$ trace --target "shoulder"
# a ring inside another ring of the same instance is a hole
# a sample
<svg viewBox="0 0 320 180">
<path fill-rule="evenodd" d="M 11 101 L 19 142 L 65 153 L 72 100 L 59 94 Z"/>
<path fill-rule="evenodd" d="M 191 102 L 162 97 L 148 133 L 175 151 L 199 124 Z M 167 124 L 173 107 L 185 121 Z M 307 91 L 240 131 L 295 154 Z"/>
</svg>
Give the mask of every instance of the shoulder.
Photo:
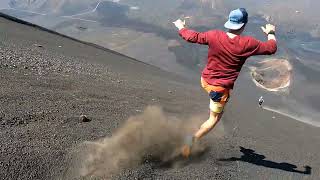
<svg viewBox="0 0 320 180">
<path fill-rule="evenodd" d="M 244 42 L 251 44 L 257 45 L 261 42 L 260 41 L 252 36 L 241 36 L 241 40 Z"/>
<path fill-rule="evenodd" d="M 246 35 L 241 35 L 241 37 L 243 40 L 252 41 L 257 41 L 257 39 L 252 36 Z"/>
<path fill-rule="evenodd" d="M 213 30 L 209 30 L 208 33 L 217 34 L 217 35 L 224 34 L 225 34 L 225 32 L 221 30 L 215 29 L 211 29 Z"/>
<path fill-rule="evenodd" d="M 225 34 L 227 34 L 225 32 L 221 30 L 213 29 L 214 30 L 210 30 L 206 32 L 210 37 L 220 37 L 224 35 Z"/>
</svg>

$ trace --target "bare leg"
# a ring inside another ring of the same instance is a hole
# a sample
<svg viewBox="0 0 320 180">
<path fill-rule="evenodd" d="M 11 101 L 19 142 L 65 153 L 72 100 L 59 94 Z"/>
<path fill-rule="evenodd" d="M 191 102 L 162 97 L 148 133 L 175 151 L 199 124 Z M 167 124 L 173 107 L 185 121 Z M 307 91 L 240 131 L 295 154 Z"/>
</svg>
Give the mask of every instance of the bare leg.
<svg viewBox="0 0 320 180">
<path fill-rule="evenodd" d="M 223 113 L 217 113 L 210 111 L 210 116 L 208 120 L 201 125 L 200 129 L 196 132 L 194 136 L 196 140 L 198 140 L 211 131 L 216 125 L 220 120 L 222 116 Z"/>
<path fill-rule="evenodd" d="M 216 125 L 220 120 L 222 116 L 223 113 L 215 113 L 211 111 L 210 112 L 210 116 L 208 120 L 202 124 L 200 128 L 194 135 L 192 139 L 186 139 L 187 141 L 185 144 L 182 148 L 182 155 L 187 158 L 190 155 L 191 151 L 191 147 L 194 140 L 198 140 L 211 131 Z"/>
</svg>

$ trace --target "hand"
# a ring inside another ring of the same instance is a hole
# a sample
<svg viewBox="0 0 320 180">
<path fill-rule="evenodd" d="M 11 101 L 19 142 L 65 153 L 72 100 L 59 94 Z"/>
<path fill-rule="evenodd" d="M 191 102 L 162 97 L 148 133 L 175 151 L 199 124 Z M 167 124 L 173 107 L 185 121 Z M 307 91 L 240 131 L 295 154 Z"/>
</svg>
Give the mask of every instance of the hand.
<svg viewBox="0 0 320 180">
<path fill-rule="evenodd" d="M 172 23 L 180 30 L 184 28 L 186 23 L 185 24 L 185 20 L 183 21 L 180 19 L 177 20 Z"/>
<path fill-rule="evenodd" d="M 270 24 L 266 24 L 266 27 L 261 26 L 263 27 L 261 27 L 262 31 L 266 34 L 269 34 L 271 32 L 275 32 L 275 30 L 276 30 L 274 25 Z"/>
</svg>

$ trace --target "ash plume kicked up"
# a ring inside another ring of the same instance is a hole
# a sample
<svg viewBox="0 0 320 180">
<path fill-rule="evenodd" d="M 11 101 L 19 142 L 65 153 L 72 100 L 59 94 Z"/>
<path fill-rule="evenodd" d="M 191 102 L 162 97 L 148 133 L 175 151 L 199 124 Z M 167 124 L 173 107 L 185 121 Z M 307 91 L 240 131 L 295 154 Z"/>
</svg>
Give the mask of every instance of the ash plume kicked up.
<svg viewBox="0 0 320 180">
<path fill-rule="evenodd" d="M 78 174 L 82 177 L 108 177 L 121 171 L 122 169 L 135 167 L 142 163 L 146 157 L 164 162 L 169 161 L 176 157 L 180 156 L 180 151 L 185 135 L 192 133 L 200 124 L 201 118 L 192 118 L 192 120 L 183 121 L 166 116 L 163 112 L 161 108 L 155 106 L 151 106 L 146 108 L 142 114 L 135 116 L 129 118 L 124 125 L 115 132 L 112 137 L 108 137 L 96 142 L 89 142 L 85 143 L 85 147 L 79 160 L 81 163 Z M 204 151 L 204 145 L 197 144 L 193 151 L 194 153 Z"/>
</svg>

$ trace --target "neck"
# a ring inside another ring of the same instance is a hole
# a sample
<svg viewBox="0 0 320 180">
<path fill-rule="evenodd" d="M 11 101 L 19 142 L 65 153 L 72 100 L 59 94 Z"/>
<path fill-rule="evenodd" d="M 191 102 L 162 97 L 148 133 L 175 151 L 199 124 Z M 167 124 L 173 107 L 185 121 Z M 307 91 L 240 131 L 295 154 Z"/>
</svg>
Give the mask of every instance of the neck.
<svg viewBox="0 0 320 180">
<path fill-rule="evenodd" d="M 237 31 L 231 30 L 230 30 L 227 32 L 235 35 L 239 35 L 243 32 L 238 30 Z"/>
<path fill-rule="evenodd" d="M 238 30 L 237 31 L 231 30 L 230 29 L 227 33 L 227 34 L 229 38 L 233 38 L 241 34 L 243 32 Z"/>
</svg>

